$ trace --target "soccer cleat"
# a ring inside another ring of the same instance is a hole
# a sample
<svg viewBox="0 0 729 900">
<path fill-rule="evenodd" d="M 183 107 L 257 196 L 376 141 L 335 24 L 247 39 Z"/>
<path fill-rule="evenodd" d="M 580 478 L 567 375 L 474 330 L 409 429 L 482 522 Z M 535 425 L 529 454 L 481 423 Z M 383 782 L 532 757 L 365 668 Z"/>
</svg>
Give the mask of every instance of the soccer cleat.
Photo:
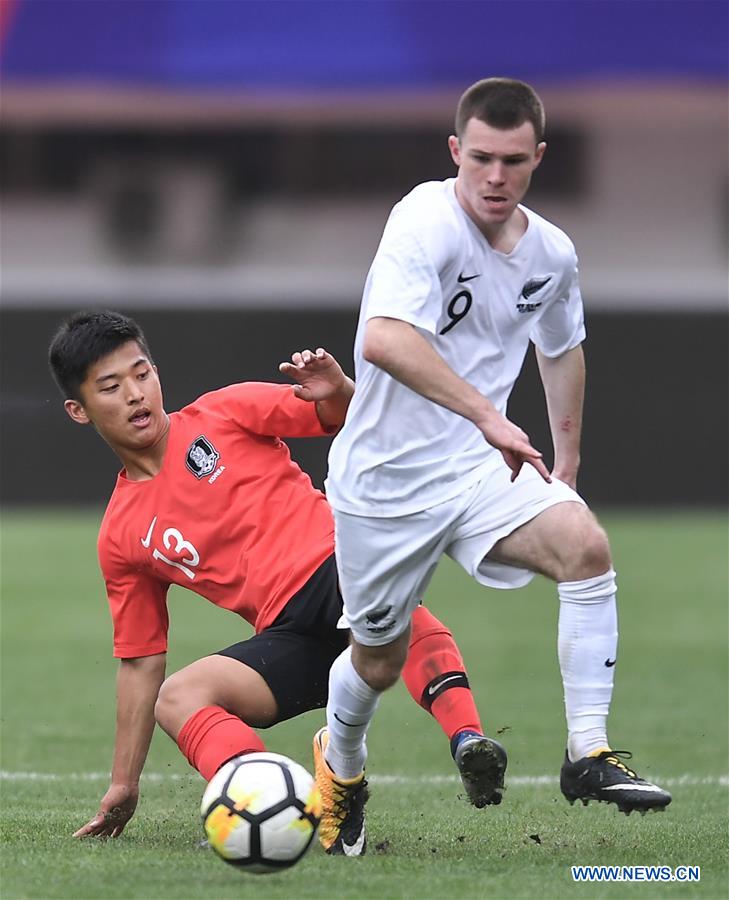
<svg viewBox="0 0 729 900">
<path fill-rule="evenodd" d="M 366 836 L 364 807 L 369 795 L 363 773 L 353 779 L 340 779 L 335 776 L 325 759 L 325 752 L 328 741 L 327 730 L 325 726 L 314 735 L 313 746 L 316 783 L 322 797 L 322 813 L 319 829 L 319 841 L 326 852 L 331 855 L 362 856 L 366 851 Z"/>
<path fill-rule="evenodd" d="M 507 765 L 507 756 L 503 747 L 496 741 L 474 732 L 464 732 L 457 736 L 453 755 L 461 777 L 469 802 L 477 808 L 501 804 L 504 785 L 504 775 Z"/>
<path fill-rule="evenodd" d="M 633 755 L 628 751 L 606 749 L 572 763 L 566 753 L 560 776 L 560 788 L 566 799 L 572 804 L 578 799 L 586 806 L 590 800 L 617 804 L 619 811 L 627 815 L 636 810 L 643 814 L 649 810 L 661 811 L 672 801 L 671 794 L 659 787 L 641 778 L 621 761 L 620 757 L 629 759 Z"/>
</svg>

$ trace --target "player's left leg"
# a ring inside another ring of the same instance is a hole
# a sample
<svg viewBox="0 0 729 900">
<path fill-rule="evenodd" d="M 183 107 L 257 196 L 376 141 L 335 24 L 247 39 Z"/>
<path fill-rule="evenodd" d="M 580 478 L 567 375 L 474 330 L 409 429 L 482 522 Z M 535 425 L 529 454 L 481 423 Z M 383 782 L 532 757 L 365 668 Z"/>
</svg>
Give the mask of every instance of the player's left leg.
<svg viewBox="0 0 729 900">
<path fill-rule="evenodd" d="M 615 803 L 622 812 L 661 810 L 671 802 L 670 793 L 640 778 L 622 762 L 625 752 L 611 750 L 607 737 L 606 722 L 612 696 L 617 647 L 616 582 L 607 537 L 590 511 L 582 502 L 564 501 L 546 508 L 497 543 L 488 554 L 489 560 L 543 574 L 557 582 L 560 605 L 558 632 L 558 653 L 563 682 L 568 733 L 568 747 L 560 779 L 562 792 L 570 802 L 580 798 L 585 804 L 591 799 Z"/>
<path fill-rule="evenodd" d="M 274 720 L 277 713 L 276 701 L 267 683 L 258 672 L 234 659 L 216 655 L 201 659 L 168 677 L 161 687 L 155 708 L 155 716 L 158 723 L 177 744 L 190 763 L 208 782 L 222 764 L 243 753 L 264 751 L 264 744 L 251 726 L 265 726 Z"/>
<path fill-rule="evenodd" d="M 469 683 L 462 656 L 451 632 L 425 607 L 419 605 L 413 613 L 411 620 L 411 633 L 407 659 L 402 672 L 403 679 L 413 699 L 436 719 L 450 741 L 452 755 L 457 765 L 468 800 L 478 808 L 501 803 L 507 758 L 504 750 L 498 742 L 484 735 L 479 715 Z"/>
<path fill-rule="evenodd" d="M 607 537 L 585 505 L 580 502 L 558 502 L 542 511 L 494 545 L 487 560 L 539 573 L 557 582 L 560 604 L 558 649 L 565 694 L 569 756 L 576 759 L 608 747 L 606 724 L 613 689 L 614 667 L 617 651 L 616 584 Z"/>
<path fill-rule="evenodd" d="M 326 704 L 329 669 L 332 662 L 347 644 L 347 631 L 336 628 L 342 611 L 333 556 L 322 564 L 284 607 L 272 625 L 248 639 L 195 662 L 168 678 L 160 690 L 155 712 L 159 724 L 175 740 L 188 760 L 208 781 L 225 761 L 242 753 L 261 751 L 265 746 L 253 728 L 264 728 L 312 709 L 320 708 Z"/>
</svg>

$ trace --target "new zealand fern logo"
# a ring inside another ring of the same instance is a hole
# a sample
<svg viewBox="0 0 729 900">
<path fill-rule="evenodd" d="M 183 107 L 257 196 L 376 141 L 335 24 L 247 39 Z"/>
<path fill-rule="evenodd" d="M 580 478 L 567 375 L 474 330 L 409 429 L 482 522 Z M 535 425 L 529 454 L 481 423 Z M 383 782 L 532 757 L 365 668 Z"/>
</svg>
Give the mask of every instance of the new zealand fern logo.
<svg viewBox="0 0 729 900">
<path fill-rule="evenodd" d="M 541 290 L 551 281 L 553 276 L 551 274 L 534 277 L 527 280 L 520 293 L 520 297 L 525 301 L 529 301 L 529 298 Z M 533 312 L 541 306 L 543 302 L 540 301 L 536 302 L 517 302 L 516 306 L 518 311 L 521 313 Z"/>
</svg>

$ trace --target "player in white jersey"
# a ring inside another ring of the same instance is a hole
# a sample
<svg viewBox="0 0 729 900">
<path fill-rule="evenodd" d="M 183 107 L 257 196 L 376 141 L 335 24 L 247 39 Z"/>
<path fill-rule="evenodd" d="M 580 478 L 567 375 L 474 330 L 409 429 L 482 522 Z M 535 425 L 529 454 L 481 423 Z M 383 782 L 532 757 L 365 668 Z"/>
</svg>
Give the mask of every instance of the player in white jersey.
<svg viewBox="0 0 729 900">
<path fill-rule="evenodd" d="M 455 559 L 480 583 L 501 589 L 525 585 L 537 572 L 557 582 L 559 601 L 559 658 L 564 687 L 568 737 L 560 788 L 568 800 L 616 802 L 621 811 L 664 809 L 671 795 L 635 775 L 609 745 L 606 728 L 617 650 L 616 585 L 607 536 L 576 491 L 584 388 L 583 315 L 574 245 L 562 231 L 520 203 L 545 152 L 543 105 L 530 85 L 496 77 L 472 85 L 461 98 L 449 147 L 458 171 L 457 178 L 419 185 L 393 208 L 367 279 L 355 345 L 356 390 L 345 424 L 330 451 L 327 495 L 335 513 L 337 562 L 352 643 L 331 667 L 327 724 L 314 739 L 317 778 L 326 801 L 322 831 L 332 837 L 352 813 L 347 797 L 363 780 L 366 731 L 381 692 L 397 681 L 407 650 L 410 618 L 443 552 Z M 507 403 L 530 342 L 534 343 L 545 392 L 555 457 L 551 474 L 526 434 L 506 417 Z M 498 803 L 507 757 L 498 743 L 484 737 L 478 743 L 482 773 Z"/>
</svg>

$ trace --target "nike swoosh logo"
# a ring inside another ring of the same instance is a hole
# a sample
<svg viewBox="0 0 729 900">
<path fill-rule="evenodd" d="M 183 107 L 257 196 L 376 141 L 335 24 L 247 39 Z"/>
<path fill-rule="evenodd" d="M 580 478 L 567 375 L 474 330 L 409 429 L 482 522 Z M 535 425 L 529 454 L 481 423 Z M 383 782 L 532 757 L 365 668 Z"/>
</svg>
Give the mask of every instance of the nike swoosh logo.
<svg viewBox="0 0 729 900">
<path fill-rule="evenodd" d="M 157 520 L 157 516 L 155 516 L 151 522 L 149 529 L 145 538 L 140 539 L 143 547 L 147 548 L 150 546 L 152 534 Z"/>
<path fill-rule="evenodd" d="M 663 793 L 663 790 L 659 787 L 650 783 L 640 784 L 631 783 L 627 784 L 622 784 L 605 785 L 604 787 L 600 788 L 605 791 L 624 791 L 652 793 Z"/>
<path fill-rule="evenodd" d="M 334 712 L 334 718 L 342 724 L 348 727 L 354 728 L 363 726 L 368 724 L 367 722 L 359 723 L 350 723 L 340 718 L 336 712 Z"/>
<path fill-rule="evenodd" d="M 456 680 L 462 677 L 459 675 L 453 675 L 445 678 L 441 681 L 435 685 L 431 685 L 428 689 L 428 695 L 431 696 L 439 690 L 442 686 L 450 681 Z"/>
<path fill-rule="evenodd" d="M 476 278 L 480 277 L 481 272 L 473 275 L 467 276 L 462 275 L 464 274 L 459 274 L 457 279 L 458 283 L 465 283 Z"/>
<path fill-rule="evenodd" d="M 365 827 L 363 823 L 362 828 L 354 844 L 348 844 L 342 839 L 342 847 L 345 856 L 358 856 L 362 855 L 365 843 L 366 836 L 365 833 Z"/>
<path fill-rule="evenodd" d="M 616 659 L 610 660 L 609 658 L 605 661 L 604 665 L 607 667 L 613 667 L 616 663 Z"/>
</svg>

